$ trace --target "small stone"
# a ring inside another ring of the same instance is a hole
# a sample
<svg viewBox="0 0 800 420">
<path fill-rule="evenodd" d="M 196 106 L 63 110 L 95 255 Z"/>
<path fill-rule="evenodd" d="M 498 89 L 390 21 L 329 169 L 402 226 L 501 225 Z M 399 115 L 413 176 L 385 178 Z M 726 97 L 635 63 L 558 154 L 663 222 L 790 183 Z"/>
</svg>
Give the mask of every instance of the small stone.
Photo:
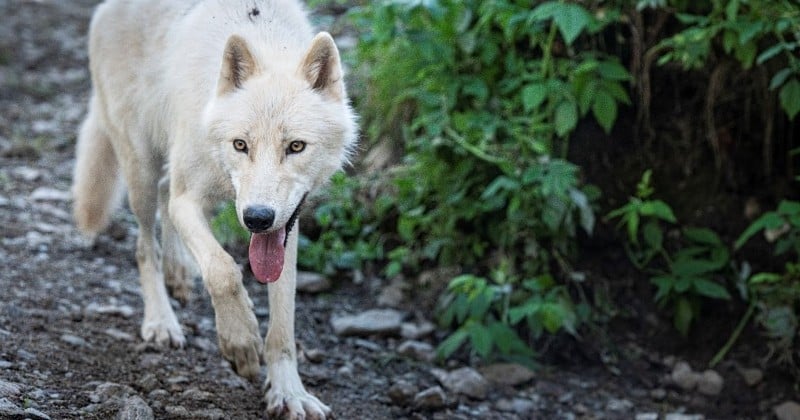
<svg viewBox="0 0 800 420">
<path fill-rule="evenodd" d="M 164 408 L 168 415 L 173 418 L 179 418 L 184 417 L 182 418 L 190 417 L 190 413 L 185 407 L 177 405 L 169 405 Z"/>
<path fill-rule="evenodd" d="M 338 316 L 332 317 L 330 322 L 336 334 L 342 336 L 366 336 L 375 334 L 380 335 L 395 335 L 399 333 L 403 316 L 401 312 L 390 309 L 372 309 L 356 315 Z"/>
<path fill-rule="evenodd" d="M 82 338 L 71 334 L 63 334 L 59 337 L 61 341 L 76 347 L 90 347 L 88 342 Z"/>
<path fill-rule="evenodd" d="M 401 355 L 409 357 L 413 359 L 429 362 L 435 358 L 435 352 L 433 346 L 424 342 L 412 340 L 408 340 L 400 344 L 397 348 L 397 353 Z"/>
<path fill-rule="evenodd" d="M 609 411 L 624 412 L 629 413 L 634 407 L 634 403 L 626 399 L 620 399 L 612 398 L 607 402 L 606 407 Z"/>
<path fill-rule="evenodd" d="M 403 406 L 413 399 L 414 397 L 419 391 L 417 386 L 407 381 L 401 379 L 395 382 L 388 390 L 388 396 L 395 405 Z"/>
<path fill-rule="evenodd" d="M 635 416 L 635 420 L 658 420 L 659 418 L 659 414 L 657 413 L 650 412 L 646 413 L 637 413 Z"/>
<path fill-rule="evenodd" d="M 131 342 L 135 341 L 135 337 L 133 335 L 115 328 L 109 328 L 103 331 L 105 334 L 117 340 Z"/>
<path fill-rule="evenodd" d="M 69 191 L 60 190 L 48 187 L 39 187 L 33 191 L 29 197 L 30 201 L 47 201 L 66 202 L 71 200 L 71 195 Z"/>
<path fill-rule="evenodd" d="M 19 407 L 8 399 L 6 398 L 0 398 L 0 418 L 15 418 L 19 416 L 24 416 L 24 410 Z"/>
<path fill-rule="evenodd" d="M 412 340 L 418 340 L 425 337 L 431 335 L 435 331 L 436 327 L 434 324 L 428 321 L 424 321 L 423 323 L 417 324 L 406 322 L 402 323 L 401 328 L 401 337 Z"/>
<path fill-rule="evenodd" d="M 301 272 L 297 272 L 296 283 L 297 281 L 296 287 L 297 291 L 308 293 L 320 293 L 329 290 L 332 285 L 331 281 L 326 277 L 320 274 L 300 271 Z"/>
<path fill-rule="evenodd" d="M 22 391 L 22 385 L 14 382 L 11 382 L 0 379 L 0 397 L 4 397 L 11 398 L 18 396 Z"/>
<path fill-rule="evenodd" d="M 51 417 L 37 409 L 32 407 L 29 407 L 24 410 L 24 412 L 27 416 L 27 418 L 36 418 L 46 420 L 51 420 Z"/>
<path fill-rule="evenodd" d="M 226 414 L 222 410 L 218 408 L 208 408 L 194 411 L 191 414 L 191 418 L 198 419 L 221 420 L 227 418 Z"/>
<path fill-rule="evenodd" d="M 534 402 L 530 400 L 521 398 L 505 399 L 505 398 L 497 401 L 496 406 L 498 410 L 506 412 L 512 412 L 520 415 L 524 415 L 528 414 L 533 413 L 536 407 Z"/>
<path fill-rule="evenodd" d="M 379 306 L 388 307 L 399 307 L 405 299 L 405 295 L 404 291 L 409 288 L 408 283 L 400 277 L 393 279 L 390 284 L 383 288 L 377 298 L 377 302 Z"/>
<path fill-rule="evenodd" d="M 416 409 L 430 410 L 442 408 L 446 405 L 446 396 L 442 388 L 438 386 L 436 386 L 420 392 L 414 396 L 413 404 Z"/>
<path fill-rule="evenodd" d="M 325 352 L 320 349 L 313 348 L 313 349 L 304 350 L 304 354 L 307 360 L 312 363 L 321 363 L 325 358 Z"/>
<path fill-rule="evenodd" d="M 743 368 L 738 370 L 743 378 L 745 382 L 748 386 L 755 386 L 762 382 L 764 375 L 762 370 L 757 368 Z"/>
<path fill-rule="evenodd" d="M 702 394 L 711 396 L 715 396 L 720 394 L 724 386 L 724 380 L 720 374 L 713 370 L 710 369 L 705 371 L 698 377 L 697 386 L 698 391 Z"/>
<path fill-rule="evenodd" d="M 181 395 L 182 398 L 197 401 L 209 401 L 213 400 L 214 396 L 212 393 L 195 388 L 191 388 L 184 391 Z"/>
<path fill-rule="evenodd" d="M 138 395 L 134 395 L 125 400 L 121 409 L 117 415 L 117 420 L 150 420 L 154 419 L 153 409 Z"/>
<path fill-rule="evenodd" d="M 787 401 L 774 407 L 773 411 L 778 420 L 795 420 L 800 419 L 800 404 L 794 401 Z"/>
<path fill-rule="evenodd" d="M 650 397 L 656 401 L 660 401 L 666 398 L 667 394 L 666 390 L 662 388 L 657 388 L 650 391 Z"/>
<path fill-rule="evenodd" d="M 131 318 L 135 313 L 134 309 L 127 305 L 103 305 L 91 302 L 84 308 L 84 312 L 88 315 L 106 315 L 119 316 L 123 318 Z"/>
<path fill-rule="evenodd" d="M 12 175 L 16 178 L 27 182 L 31 182 L 36 181 L 42 177 L 42 172 L 38 169 L 26 166 L 25 166 L 15 168 L 12 172 Z"/>
<path fill-rule="evenodd" d="M 158 388 L 160 384 L 158 378 L 154 373 L 148 373 L 143 376 L 137 380 L 136 384 L 138 388 L 145 392 L 150 392 Z"/>
<path fill-rule="evenodd" d="M 694 389 L 699 378 L 697 373 L 693 372 L 688 363 L 682 361 L 676 363 L 671 374 L 671 378 L 674 384 L 684 390 L 688 391 Z"/>
<path fill-rule="evenodd" d="M 111 382 L 107 382 L 103 383 L 100 383 L 93 392 L 89 394 L 90 401 L 94 403 L 102 403 L 110 400 L 126 398 L 131 395 L 135 395 L 134 391 L 131 387 Z"/>
<path fill-rule="evenodd" d="M 513 363 L 498 363 L 486 366 L 479 369 L 480 373 L 489 381 L 496 384 L 512 386 L 516 386 L 530 381 L 535 377 L 535 373 L 525 366 Z"/>
<path fill-rule="evenodd" d="M 695 414 L 673 413 L 669 413 L 665 416 L 664 420 L 703 420 L 706 418 L 701 414 Z"/>
<path fill-rule="evenodd" d="M 431 372 L 446 389 L 472 398 L 481 400 L 486 398 L 489 388 L 489 383 L 479 372 L 469 367 L 465 367 L 449 372 L 439 369 L 433 369 Z"/>
</svg>

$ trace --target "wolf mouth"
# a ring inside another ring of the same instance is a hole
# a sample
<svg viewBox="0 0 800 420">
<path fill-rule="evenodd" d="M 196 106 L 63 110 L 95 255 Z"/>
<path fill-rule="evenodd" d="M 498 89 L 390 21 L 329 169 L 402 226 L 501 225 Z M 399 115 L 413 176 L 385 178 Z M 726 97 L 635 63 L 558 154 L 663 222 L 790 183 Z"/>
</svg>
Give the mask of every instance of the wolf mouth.
<svg viewBox="0 0 800 420">
<path fill-rule="evenodd" d="M 251 269 L 257 280 L 262 283 L 270 283 L 278 280 L 283 272 L 283 268 L 285 255 L 285 249 L 288 242 L 288 238 L 299 216 L 301 208 L 305 200 L 308 193 L 306 192 L 303 196 L 286 224 L 281 228 L 272 232 L 258 233 L 253 233 L 250 243 L 249 252 L 249 257 Z"/>
</svg>

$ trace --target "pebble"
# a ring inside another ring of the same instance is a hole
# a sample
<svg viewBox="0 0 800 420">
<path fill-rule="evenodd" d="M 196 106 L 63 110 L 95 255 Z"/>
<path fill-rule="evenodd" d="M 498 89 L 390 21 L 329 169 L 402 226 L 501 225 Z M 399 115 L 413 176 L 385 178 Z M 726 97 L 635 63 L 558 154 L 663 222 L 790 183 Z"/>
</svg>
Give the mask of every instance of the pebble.
<svg viewBox="0 0 800 420">
<path fill-rule="evenodd" d="M 197 388 L 191 388 L 184 391 L 181 395 L 182 398 L 197 401 L 212 401 L 214 398 L 214 394 L 206 391 L 203 391 Z"/>
<path fill-rule="evenodd" d="M 116 417 L 117 420 L 154 420 L 154 414 L 152 408 L 137 394 L 126 399 Z"/>
<path fill-rule="evenodd" d="M 109 328 L 105 330 L 104 329 L 104 333 L 109 336 L 118 340 L 123 341 L 131 342 L 135 341 L 135 337 L 133 335 L 115 328 Z"/>
<path fill-rule="evenodd" d="M 464 367 L 449 372 L 439 369 L 432 369 L 431 374 L 447 389 L 453 392 L 467 396 L 476 399 L 482 400 L 486 398 L 489 390 L 489 383 L 479 372 L 472 368 L 468 367 Z"/>
<path fill-rule="evenodd" d="M 26 418 L 37 418 L 46 420 L 50 420 L 52 418 L 51 417 L 37 409 L 32 407 L 29 407 L 24 410 L 25 415 L 26 413 Z"/>
<path fill-rule="evenodd" d="M 720 374 L 713 370 L 708 369 L 698 376 L 697 383 L 697 390 L 702 394 L 710 396 L 715 396 L 720 394 L 724 386 L 724 380 Z"/>
<path fill-rule="evenodd" d="M 650 412 L 646 413 L 637 413 L 635 416 L 635 420 L 658 420 L 659 418 L 659 414 L 654 412 Z"/>
<path fill-rule="evenodd" d="M 795 420 L 800 419 L 800 404 L 794 401 L 787 401 L 774 407 L 773 412 L 778 420 Z"/>
<path fill-rule="evenodd" d="M 418 340 L 422 338 L 426 337 L 430 335 L 436 330 L 436 326 L 431 322 L 425 321 L 419 324 L 407 322 L 401 323 L 401 329 L 400 334 L 402 338 L 413 340 Z"/>
<path fill-rule="evenodd" d="M 175 417 L 179 418 L 184 417 L 182 418 L 190 417 L 190 413 L 185 407 L 177 405 L 170 405 L 163 408 L 170 417 L 175 418 Z"/>
<path fill-rule="evenodd" d="M 610 411 L 619 412 L 630 412 L 634 407 L 634 403 L 626 399 L 622 399 L 610 398 L 606 404 L 606 408 Z"/>
<path fill-rule="evenodd" d="M 191 414 L 191 418 L 198 419 L 220 420 L 228 418 L 225 413 L 221 409 L 217 408 L 208 408 L 194 411 Z"/>
<path fill-rule="evenodd" d="M 26 166 L 23 166 L 12 169 L 12 175 L 16 178 L 26 182 L 34 182 L 42 177 L 42 172 L 38 169 Z"/>
<path fill-rule="evenodd" d="M 6 397 L 10 398 L 18 396 L 22 390 L 22 385 L 14 382 L 11 382 L 0 379 L 0 397 Z"/>
<path fill-rule="evenodd" d="M 59 337 L 61 341 L 76 347 L 90 347 L 89 343 L 84 339 L 75 335 L 71 334 L 63 334 Z"/>
<path fill-rule="evenodd" d="M 145 392 L 150 392 L 156 389 L 160 384 L 158 378 L 154 373 L 148 373 L 143 376 L 137 380 L 136 384 L 138 388 Z"/>
<path fill-rule="evenodd" d="M 418 393 L 414 396 L 413 404 L 416 409 L 431 410 L 441 408 L 445 406 L 447 402 L 446 394 L 441 387 L 435 386 L 422 391 Z"/>
<path fill-rule="evenodd" d="M 418 394 L 419 390 L 416 385 L 408 381 L 402 379 L 397 381 L 388 389 L 388 395 L 392 402 L 397 405 L 402 406 L 406 405 L 410 401 Z"/>
<path fill-rule="evenodd" d="M 695 372 L 694 373 L 688 363 L 682 361 L 675 364 L 671 374 L 672 382 L 680 388 L 687 391 L 694 389 L 697 384 L 698 376 Z"/>
<path fill-rule="evenodd" d="M 397 348 L 397 353 L 404 356 L 417 360 L 429 362 L 433 361 L 435 357 L 435 352 L 433 347 L 431 344 L 414 340 L 408 340 L 400 344 Z"/>
<path fill-rule="evenodd" d="M 665 415 L 664 420 L 703 420 L 705 419 L 704 415 L 700 414 L 695 414 L 673 413 L 669 413 Z"/>
<path fill-rule="evenodd" d="M 372 309 L 356 315 L 333 316 L 330 321 L 335 333 L 341 336 L 367 336 L 375 334 L 380 335 L 397 335 L 400 331 L 403 315 L 401 312 L 390 309 Z"/>
<path fill-rule="evenodd" d="M 532 413 L 536 408 L 535 403 L 529 399 L 520 398 L 506 399 L 504 398 L 497 401 L 496 406 L 498 410 L 508 412 L 512 412 L 520 415 L 524 415 Z"/>
<path fill-rule="evenodd" d="M 748 386 L 755 386 L 762 382 L 764 375 L 762 370 L 757 368 L 743 368 L 739 370 L 745 382 Z"/>
<path fill-rule="evenodd" d="M 24 416 L 24 410 L 19 407 L 7 398 L 0 398 L 0 418 L 15 418 L 19 416 Z"/>
<path fill-rule="evenodd" d="M 331 281 L 326 277 L 317 273 L 298 271 L 296 278 L 297 283 L 296 286 L 297 291 L 308 293 L 319 293 L 324 292 L 330 289 L 332 285 Z"/>
<path fill-rule="evenodd" d="M 122 399 L 135 394 L 134 390 L 129 386 L 111 382 L 104 382 L 97 385 L 94 391 L 89 394 L 90 401 L 94 403 L 100 403 L 115 399 Z"/>
<path fill-rule="evenodd" d="M 91 301 L 84 309 L 84 312 L 88 315 L 106 315 L 119 316 L 123 318 L 131 318 L 135 313 L 134 309 L 127 305 L 99 304 Z"/>
<path fill-rule="evenodd" d="M 29 200 L 34 201 L 47 201 L 66 202 L 71 200 L 71 193 L 68 191 L 61 190 L 49 187 L 39 187 L 32 192 L 29 197 Z"/>
<path fill-rule="evenodd" d="M 535 373 L 530 369 L 525 366 L 513 363 L 495 363 L 479 369 L 480 373 L 489 381 L 496 384 L 512 386 L 520 385 L 530 381 L 535 377 Z"/>
</svg>

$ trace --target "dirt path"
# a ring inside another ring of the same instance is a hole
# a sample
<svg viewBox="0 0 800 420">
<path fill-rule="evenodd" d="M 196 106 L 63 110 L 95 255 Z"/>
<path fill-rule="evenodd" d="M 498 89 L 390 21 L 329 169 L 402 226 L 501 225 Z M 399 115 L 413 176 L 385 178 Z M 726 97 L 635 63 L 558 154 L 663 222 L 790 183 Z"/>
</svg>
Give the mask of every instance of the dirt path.
<svg viewBox="0 0 800 420">
<path fill-rule="evenodd" d="M 94 0 L 44 1 L 0 0 L 0 230 L 0 297 L 0 418 L 225 418 L 239 419 L 262 418 L 265 407 L 260 384 L 251 384 L 237 377 L 218 353 L 212 310 L 199 284 L 192 302 L 177 312 L 189 339 L 186 349 L 166 350 L 139 341 L 138 332 L 142 309 L 133 251 L 136 232 L 129 213 L 120 211 L 110 232 L 91 247 L 81 240 L 71 224 L 68 193 L 75 135 L 90 87 L 86 67 L 85 36 Z M 346 280 L 319 294 L 301 293 L 298 298 L 298 339 L 304 350 L 300 368 L 305 384 L 343 419 L 434 418 L 446 419 L 583 418 L 654 418 L 671 413 L 682 418 L 699 418 L 680 413 L 702 413 L 710 418 L 729 418 L 715 415 L 739 396 L 710 397 L 677 390 L 664 379 L 671 367 L 657 353 L 642 351 L 621 371 L 585 363 L 545 369 L 513 386 L 489 381 L 465 382 L 468 389 L 459 391 L 455 378 L 442 378 L 442 372 L 462 367 L 458 362 L 442 367 L 426 361 L 436 340 L 430 335 L 420 336 L 410 343 L 397 332 L 386 335 L 337 336 L 331 326 L 331 317 L 374 309 L 383 283 L 377 280 L 356 284 Z M 761 391 L 757 400 L 747 398 L 738 418 L 768 416 L 774 406 L 788 398 L 790 388 L 778 386 Z M 268 317 L 266 289 L 251 281 L 246 281 L 264 334 Z M 416 325 L 432 317 L 414 310 L 411 302 L 399 302 L 401 316 Z"/>
</svg>

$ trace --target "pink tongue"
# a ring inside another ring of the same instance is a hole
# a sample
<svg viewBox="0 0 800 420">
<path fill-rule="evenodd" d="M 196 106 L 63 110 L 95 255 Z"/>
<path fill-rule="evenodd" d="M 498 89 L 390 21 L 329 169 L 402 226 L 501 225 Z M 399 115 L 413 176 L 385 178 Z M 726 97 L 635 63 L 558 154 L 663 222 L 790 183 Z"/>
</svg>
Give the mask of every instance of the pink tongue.
<svg viewBox="0 0 800 420">
<path fill-rule="evenodd" d="M 279 278 L 283 269 L 285 249 L 284 244 L 286 233 L 284 228 L 273 232 L 260 234 L 252 234 L 249 250 L 249 259 L 251 268 L 257 280 L 262 283 L 274 282 Z"/>
</svg>

